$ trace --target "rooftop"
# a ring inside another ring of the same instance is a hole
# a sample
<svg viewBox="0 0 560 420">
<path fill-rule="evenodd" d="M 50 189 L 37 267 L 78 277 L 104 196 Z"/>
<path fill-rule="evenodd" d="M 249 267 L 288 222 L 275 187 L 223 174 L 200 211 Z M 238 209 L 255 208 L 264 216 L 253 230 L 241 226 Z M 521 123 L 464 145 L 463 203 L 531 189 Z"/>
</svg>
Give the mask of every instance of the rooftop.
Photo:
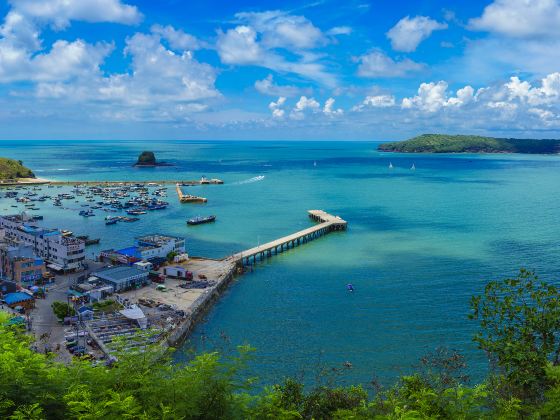
<svg viewBox="0 0 560 420">
<path fill-rule="evenodd" d="M 139 245 L 139 246 L 146 247 L 159 247 L 164 245 L 172 241 L 184 241 L 184 238 L 164 235 L 156 234 L 150 234 L 152 235 L 147 235 L 135 238 Z"/>
<path fill-rule="evenodd" d="M 128 280 L 132 277 L 143 275 L 147 276 L 148 272 L 134 267 L 124 266 L 117 266 L 113 267 L 110 267 L 94 273 L 92 274 L 102 279 L 118 283 L 124 282 Z"/>
</svg>

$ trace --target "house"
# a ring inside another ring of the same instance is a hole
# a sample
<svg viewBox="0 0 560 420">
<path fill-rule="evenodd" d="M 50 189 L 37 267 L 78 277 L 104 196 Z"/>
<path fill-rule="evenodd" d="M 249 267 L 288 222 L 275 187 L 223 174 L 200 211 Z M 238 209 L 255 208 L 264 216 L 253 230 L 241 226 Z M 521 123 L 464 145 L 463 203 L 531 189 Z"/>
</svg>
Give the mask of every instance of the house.
<svg viewBox="0 0 560 420">
<path fill-rule="evenodd" d="M 141 287 L 149 284 L 149 272 L 134 267 L 124 266 L 116 266 L 101 270 L 92 274 L 104 283 L 113 287 L 114 292 L 119 292 Z"/>
<path fill-rule="evenodd" d="M 4 296 L 4 300 L 7 305 L 11 308 L 16 308 L 14 307 L 20 306 L 26 309 L 30 309 L 34 308 L 35 304 L 34 305 L 35 300 L 34 300 L 33 296 L 23 292 L 16 292 L 12 293 L 9 293 Z"/>
</svg>

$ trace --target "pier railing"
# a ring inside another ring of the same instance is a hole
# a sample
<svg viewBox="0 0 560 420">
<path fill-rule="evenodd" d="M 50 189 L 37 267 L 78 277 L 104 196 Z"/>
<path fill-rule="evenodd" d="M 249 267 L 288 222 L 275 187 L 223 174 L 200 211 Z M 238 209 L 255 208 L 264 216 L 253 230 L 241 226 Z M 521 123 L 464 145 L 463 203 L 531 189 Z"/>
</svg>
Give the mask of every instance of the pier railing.
<svg viewBox="0 0 560 420">
<path fill-rule="evenodd" d="M 308 228 L 255 247 L 246 250 L 232 255 L 225 259 L 235 262 L 238 265 L 249 265 L 273 256 L 292 248 L 304 244 L 320 237 L 334 231 L 346 230 L 347 226 L 347 222 L 338 216 L 334 216 L 322 210 L 308 210 L 309 217 L 318 222 L 318 224 Z"/>
</svg>

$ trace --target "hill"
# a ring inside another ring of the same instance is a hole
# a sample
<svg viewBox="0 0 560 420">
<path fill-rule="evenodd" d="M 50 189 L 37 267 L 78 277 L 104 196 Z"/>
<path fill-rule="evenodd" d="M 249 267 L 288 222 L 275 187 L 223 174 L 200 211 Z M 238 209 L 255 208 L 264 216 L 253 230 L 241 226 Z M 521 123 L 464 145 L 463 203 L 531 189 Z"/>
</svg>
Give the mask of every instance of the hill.
<svg viewBox="0 0 560 420">
<path fill-rule="evenodd" d="M 15 160 L 7 158 L 0 158 L 0 180 L 14 179 L 25 178 L 36 178 L 33 172 L 22 164 L 22 161 Z"/>
<path fill-rule="evenodd" d="M 553 154 L 560 153 L 560 140 L 545 139 L 541 140 L 537 139 L 498 138 L 466 135 L 424 134 L 408 140 L 399 142 L 393 142 L 381 144 L 377 149 L 381 151 L 409 153 L 514 153 L 537 154 Z"/>
<path fill-rule="evenodd" d="M 143 151 L 139 156 L 137 162 L 132 166 L 139 167 L 144 167 L 167 166 L 172 166 L 171 164 L 164 162 L 158 162 L 153 151 Z"/>
</svg>

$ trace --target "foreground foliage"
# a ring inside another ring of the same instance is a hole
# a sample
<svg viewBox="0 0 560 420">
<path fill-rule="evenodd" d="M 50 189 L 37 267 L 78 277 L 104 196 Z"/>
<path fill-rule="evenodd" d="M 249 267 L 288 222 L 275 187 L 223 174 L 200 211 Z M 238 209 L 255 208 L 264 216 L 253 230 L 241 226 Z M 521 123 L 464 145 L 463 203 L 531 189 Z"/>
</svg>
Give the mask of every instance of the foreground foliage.
<svg viewBox="0 0 560 420">
<path fill-rule="evenodd" d="M 17 160 L 6 158 L 0 158 L 0 180 L 12 179 L 25 178 L 35 178 L 35 176 L 31 170 L 24 166 L 21 160 Z"/>
<path fill-rule="evenodd" d="M 472 386 L 466 384 L 464 357 L 455 352 L 440 349 L 422 359 L 418 373 L 403 377 L 390 389 L 377 389 L 373 396 L 361 387 L 336 387 L 320 385 L 309 389 L 293 379 L 286 379 L 281 383 L 255 393 L 254 379 L 241 379 L 241 371 L 251 356 L 252 348 L 240 347 L 237 357 L 222 360 L 217 353 L 201 354 L 186 365 L 173 364 L 168 354 L 157 347 L 147 349 L 143 354 L 120 354 L 118 362 L 111 367 L 92 366 L 90 362 L 77 360 L 67 366 L 54 361 L 51 356 L 36 353 L 31 350 L 31 340 L 19 327 L 7 325 L 7 315 L 0 315 L 0 418 L 15 419 L 326 419 L 513 419 L 521 418 L 560 419 L 560 382 L 559 351 L 560 303 L 557 288 L 540 281 L 531 272 L 522 271 L 517 278 L 488 284 L 483 295 L 473 297 L 471 318 L 480 322 L 480 330 L 474 339 L 492 361 L 489 377 L 485 383 Z"/>
</svg>

